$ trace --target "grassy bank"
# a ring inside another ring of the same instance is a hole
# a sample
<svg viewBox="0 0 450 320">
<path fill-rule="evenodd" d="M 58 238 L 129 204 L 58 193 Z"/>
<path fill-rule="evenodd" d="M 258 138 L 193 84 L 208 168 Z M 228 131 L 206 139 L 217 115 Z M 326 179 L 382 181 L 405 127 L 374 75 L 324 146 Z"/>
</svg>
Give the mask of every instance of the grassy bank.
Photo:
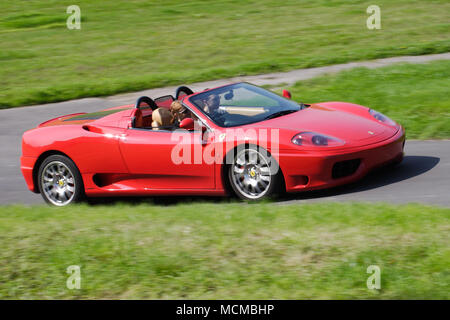
<svg viewBox="0 0 450 320">
<path fill-rule="evenodd" d="M 165 207 L 153 205 L 77 206 L 62 209 L 45 207 L 0 206 L 0 298 L 42 299 L 55 298 L 142 298 L 231 299 L 374 298 L 423 299 L 439 298 L 450 299 L 449 209 L 416 205 L 397 206 L 381 204 L 347 204 L 279 205 L 268 203 L 253 204 L 231 203 L 209 204 L 197 203 Z M 81 268 L 81 290 L 66 289 L 66 267 L 78 264 Z M 381 269 L 381 290 L 368 290 L 366 286 L 367 275 L 366 270 L 369 265 L 378 265 Z"/>
<path fill-rule="evenodd" d="M 405 126 L 408 138 L 422 139 L 437 138 L 450 138 L 450 101 L 449 97 L 450 79 L 450 61 L 437 61 L 432 63 L 415 65 L 411 64 L 397 65 L 375 69 L 359 68 L 341 72 L 335 75 L 322 76 L 311 80 L 299 82 L 290 89 L 294 100 L 308 102 L 331 101 L 343 101 L 355 103 L 367 106 L 383 113 Z"/>
<path fill-rule="evenodd" d="M 413 55 L 446 52 L 450 49 L 448 14 L 450 5 L 449 1 L 407 0 L 381 0 L 377 2 L 381 9 L 382 30 L 368 30 L 366 26 L 366 8 L 374 2 L 368 1 L 323 0 L 319 1 L 280 1 L 270 0 L 246 1 L 169 1 L 159 2 L 139 0 L 129 1 L 96 1 L 80 0 L 75 3 L 81 7 L 81 30 L 66 29 L 66 8 L 74 2 L 52 0 L 34 1 L 3 1 L 0 5 L 0 65 L 0 108 L 65 100 L 89 96 L 110 95 L 116 93 L 239 75 L 261 73 L 401 55 Z"/>
</svg>

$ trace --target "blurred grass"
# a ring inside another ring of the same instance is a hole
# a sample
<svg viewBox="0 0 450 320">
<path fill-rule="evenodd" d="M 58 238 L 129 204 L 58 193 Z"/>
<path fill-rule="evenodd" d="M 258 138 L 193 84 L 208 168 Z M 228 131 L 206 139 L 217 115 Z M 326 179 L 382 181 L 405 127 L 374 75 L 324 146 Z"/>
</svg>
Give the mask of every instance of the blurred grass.
<svg viewBox="0 0 450 320">
<path fill-rule="evenodd" d="M 0 206 L 0 299 L 98 298 L 205 299 L 349 299 L 450 299 L 449 209 L 411 204 L 399 206 L 383 204 L 343 203 L 283 205 L 268 203 L 248 204 L 223 202 L 218 204 L 194 203 L 169 206 L 119 204 L 115 206 L 72 206 L 64 208 L 13 206 Z M 367 290 L 366 281 L 369 275 L 365 271 L 369 265 L 378 265 L 381 269 L 381 291 Z M 80 290 L 68 290 L 66 268 L 70 265 L 80 265 L 82 278 Z"/>
<path fill-rule="evenodd" d="M 383 113 L 402 124 L 406 128 L 407 138 L 423 139 L 438 138 L 450 139 L 450 101 L 449 97 L 450 79 L 450 61 L 437 61 L 425 64 L 404 64 L 374 69 L 358 68 L 341 72 L 335 75 L 327 75 L 305 81 L 300 81 L 290 88 L 294 100 L 312 103 L 328 101 L 345 101 L 360 104 L 374 109 Z"/>
<path fill-rule="evenodd" d="M 402 55 L 415 55 L 446 52 L 450 49 L 448 15 L 450 4 L 447 0 L 394 0 L 381 0 L 377 2 L 381 9 L 382 30 L 370 30 L 366 29 L 366 8 L 374 2 L 357 0 L 282 1 L 269 0 L 247 1 L 166 1 L 162 2 L 138 0 L 128 1 L 96 1 L 80 0 L 75 3 L 81 8 L 82 30 L 70 30 L 66 29 L 66 7 L 75 4 L 71 1 L 49 0 L 31 1 L 18 0 L 0 2 L 0 108 L 65 100 L 89 96 L 110 95 L 116 93 L 239 75 L 261 73 Z"/>
</svg>

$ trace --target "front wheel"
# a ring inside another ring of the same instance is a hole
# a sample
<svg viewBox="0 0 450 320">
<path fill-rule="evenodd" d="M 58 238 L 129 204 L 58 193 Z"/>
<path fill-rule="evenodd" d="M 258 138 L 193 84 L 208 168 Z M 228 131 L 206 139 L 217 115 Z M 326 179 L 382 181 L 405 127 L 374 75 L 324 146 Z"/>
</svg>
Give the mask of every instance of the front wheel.
<svg viewBox="0 0 450 320">
<path fill-rule="evenodd" d="M 230 184 L 237 196 L 245 200 L 256 200 L 273 195 L 279 184 L 280 176 L 278 165 L 272 157 L 263 148 L 255 147 L 248 147 L 237 152 L 234 158 L 234 163 L 229 166 L 228 171 L 228 176 Z"/>
<path fill-rule="evenodd" d="M 38 184 L 40 193 L 46 202 L 56 206 L 64 206 L 77 201 L 81 200 L 83 193 L 83 182 L 79 171 L 74 163 L 68 157 L 60 155 L 52 155 L 45 159 L 40 166 L 38 174 Z"/>
</svg>

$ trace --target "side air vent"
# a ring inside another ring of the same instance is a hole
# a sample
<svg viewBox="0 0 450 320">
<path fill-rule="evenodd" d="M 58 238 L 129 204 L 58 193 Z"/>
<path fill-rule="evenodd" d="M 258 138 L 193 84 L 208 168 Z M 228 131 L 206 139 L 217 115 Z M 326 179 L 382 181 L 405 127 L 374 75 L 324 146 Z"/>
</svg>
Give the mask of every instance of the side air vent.
<svg viewBox="0 0 450 320">
<path fill-rule="evenodd" d="M 88 125 L 84 125 L 81 127 L 85 130 L 90 132 L 102 134 L 103 132 L 104 131 L 100 128 L 94 126 Z"/>
</svg>

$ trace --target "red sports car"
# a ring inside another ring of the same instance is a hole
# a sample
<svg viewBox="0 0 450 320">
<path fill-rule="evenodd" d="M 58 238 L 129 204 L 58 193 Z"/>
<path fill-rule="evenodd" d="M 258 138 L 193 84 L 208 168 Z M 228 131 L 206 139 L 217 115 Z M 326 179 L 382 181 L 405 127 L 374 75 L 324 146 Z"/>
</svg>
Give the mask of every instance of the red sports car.
<svg viewBox="0 0 450 320">
<path fill-rule="evenodd" d="M 379 112 L 360 105 L 341 102 L 306 104 L 294 102 L 286 90 L 281 96 L 248 83 L 235 83 L 195 93 L 185 86 L 178 88 L 175 97 L 169 95 L 153 99 L 141 96 L 135 104 L 112 108 L 97 112 L 66 115 L 47 121 L 23 134 L 21 169 L 29 189 L 42 195 L 48 203 L 61 206 L 80 200 L 85 196 L 204 195 L 224 195 L 231 192 L 244 199 L 256 200 L 280 191 L 293 192 L 331 187 L 355 181 L 376 167 L 402 161 L 406 133 L 401 126 Z"/>
</svg>

